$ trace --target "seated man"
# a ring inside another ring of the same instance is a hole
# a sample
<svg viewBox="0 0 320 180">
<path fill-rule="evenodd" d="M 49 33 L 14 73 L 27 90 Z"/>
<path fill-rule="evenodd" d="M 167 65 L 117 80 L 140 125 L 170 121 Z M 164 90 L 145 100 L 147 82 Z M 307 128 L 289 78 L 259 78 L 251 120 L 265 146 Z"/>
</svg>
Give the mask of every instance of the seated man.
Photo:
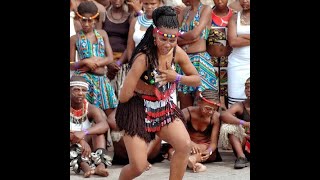
<svg viewBox="0 0 320 180">
<path fill-rule="evenodd" d="M 105 177 L 109 174 L 106 168 L 106 165 L 111 165 L 111 160 L 106 154 L 106 143 L 104 134 L 109 128 L 106 120 L 106 116 L 102 110 L 94 106 L 88 102 L 85 98 L 85 96 L 88 90 L 88 85 L 83 77 L 77 76 L 73 76 L 70 80 L 70 165 L 75 172 L 79 173 L 81 169 L 84 173 L 84 177 L 90 177 L 90 175 L 94 174 Z M 96 151 L 91 153 L 92 148 Z M 92 146 L 88 145 L 92 143 Z"/>
<path fill-rule="evenodd" d="M 223 147 L 228 147 L 230 143 L 237 158 L 235 162 L 234 169 L 241 169 L 248 166 L 250 157 L 250 99 L 250 76 L 245 83 L 245 92 L 247 99 L 242 102 L 238 102 L 234 104 L 226 111 L 222 112 L 220 118 L 224 123 L 221 127 L 220 131 L 220 135 L 221 141 Z"/>
</svg>

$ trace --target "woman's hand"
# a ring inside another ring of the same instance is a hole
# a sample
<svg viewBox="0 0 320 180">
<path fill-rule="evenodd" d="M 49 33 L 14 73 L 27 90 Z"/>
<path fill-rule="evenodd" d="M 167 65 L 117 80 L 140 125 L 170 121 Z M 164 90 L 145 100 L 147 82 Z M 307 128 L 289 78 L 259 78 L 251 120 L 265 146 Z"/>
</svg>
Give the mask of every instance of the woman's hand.
<svg viewBox="0 0 320 180">
<path fill-rule="evenodd" d="M 81 73 L 84 73 L 89 71 L 92 70 L 88 67 L 86 66 L 84 66 L 80 68 L 77 70 Z"/>
<path fill-rule="evenodd" d="M 142 2 L 141 4 L 140 0 L 127 0 L 127 4 L 132 7 L 135 12 L 140 12 L 138 11 L 142 10 Z"/>
<path fill-rule="evenodd" d="M 155 81 L 156 83 L 159 82 L 159 86 L 162 86 L 168 83 L 169 82 L 173 82 L 175 81 L 178 74 L 176 73 L 175 69 L 172 68 L 169 61 L 167 61 L 166 66 L 167 66 L 167 70 L 160 70 L 159 68 L 160 73 L 161 73 L 160 75 L 156 75 L 155 77 Z"/>
<path fill-rule="evenodd" d="M 205 151 L 201 153 L 201 162 L 205 162 L 210 156 L 210 153 L 213 153 L 208 151 L 208 150 L 205 150 Z"/>
<path fill-rule="evenodd" d="M 82 146 L 82 156 L 85 157 L 89 157 L 89 156 L 91 153 L 91 149 L 88 143 L 83 139 L 78 143 Z"/>
<path fill-rule="evenodd" d="M 83 60 L 86 66 L 92 70 L 96 69 L 98 66 L 96 61 L 92 59 L 87 59 Z"/>
<path fill-rule="evenodd" d="M 184 7 L 177 5 L 179 6 L 175 6 L 174 9 L 176 12 L 176 14 L 179 14 L 183 11 Z"/>
<path fill-rule="evenodd" d="M 111 63 L 108 65 L 107 66 L 108 69 L 107 76 L 110 80 L 113 80 L 117 74 L 120 69 L 120 68 L 117 63 L 113 62 L 114 63 Z"/>
<path fill-rule="evenodd" d="M 196 144 L 194 144 L 191 148 L 191 154 L 194 154 L 201 153 L 200 147 Z"/>
</svg>

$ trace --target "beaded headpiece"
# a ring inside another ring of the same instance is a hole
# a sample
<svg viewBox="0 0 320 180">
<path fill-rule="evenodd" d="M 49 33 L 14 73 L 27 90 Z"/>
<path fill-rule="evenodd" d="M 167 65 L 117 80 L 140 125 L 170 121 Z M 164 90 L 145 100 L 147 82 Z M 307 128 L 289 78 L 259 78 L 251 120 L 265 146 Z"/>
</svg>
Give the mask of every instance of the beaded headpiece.
<svg viewBox="0 0 320 180">
<path fill-rule="evenodd" d="M 155 34 L 156 33 L 157 33 L 162 36 L 170 38 L 174 38 L 179 36 L 180 34 L 180 32 L 179 32 L 176 34 L 168 34 L 161 32 L 156 26 L 154 29 Z"/>
<path fill-rule="evenodd" d="M 94 15 L 88 18 L 81 15 L 77 12 L 76 11 L 76 15 L 80 18 L 86 20 L 87 19 L 91 19 L 89 20 L 94 19 L 99 15 L 99 12 L 98 12 Z"/>
<path fill-rule="evenodd" d="M 199 94 L 199 95 L 201 99 L 210 104 L 215 105 L 220 107 L 222 105 L 220 103 L 216 103 L 207 99 L 203 97 L 202 93 Z"/>
</svg>

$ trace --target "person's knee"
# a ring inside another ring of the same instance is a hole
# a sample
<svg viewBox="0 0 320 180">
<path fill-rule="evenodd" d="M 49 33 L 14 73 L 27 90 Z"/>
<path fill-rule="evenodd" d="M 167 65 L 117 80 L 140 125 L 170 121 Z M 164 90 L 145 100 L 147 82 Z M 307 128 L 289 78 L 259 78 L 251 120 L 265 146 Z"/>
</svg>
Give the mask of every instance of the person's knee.
<svg viewBox="0 0 320 180">
<path fill-rule="evenodd" d="M 131 171 L 136 177 L 139 176 L 144 172 L 148 165 L 148 162 L 147 161 L 143 162 L 142 161 L 138 163 L 131 164 Z"/>
<path fill-rule="evenodd" d="M 190 154 L 191 148 L 191 140 L 189 139 L 185 139 L 181 141 L 177 146 L 178 147 L 174 147 L 175 151 L 175 152 L 179 152 L 185 154 Z"/>
</svg>

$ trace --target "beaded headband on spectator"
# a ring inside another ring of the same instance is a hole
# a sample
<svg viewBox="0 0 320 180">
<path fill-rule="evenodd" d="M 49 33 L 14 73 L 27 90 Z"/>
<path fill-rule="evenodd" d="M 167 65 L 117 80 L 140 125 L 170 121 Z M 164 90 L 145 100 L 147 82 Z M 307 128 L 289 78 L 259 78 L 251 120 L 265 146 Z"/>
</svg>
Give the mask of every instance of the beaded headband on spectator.
<svg viewBox="0 0 320 180">
<path fill-rule="evenodd" d="M 81 15 L 77 12 L 76 13 L 76 14 L 79 18 L 84 19 L 95 19 L 99 14 L 99 12 L 98 12 L 94 15 L 88 18 Z"/>
<path fill-rule="evenodd" d="M 78 81 L 71 81 L 70 83 L 70 87 L 75 86 L 79 86 L 84 87 L 88 89 L 88 84 L 86 82 Z"/>
<path fill-rule="evenodd" d="M 202 93 L 199 94 L 199 95 L 201 99 L 210 104 L 218 106 L 222 106 L 221 105 L 220 103 L 216 103 L 207 99 L 203 97 Z"/>
<path fill-rule="evenodd" d="M 162 36 L 170 38 L 174 38 L 179 36 L 180 34 L 180 32 L 179 32 L 176 34 L 168 34 L 161 32 L 158 28 L 154 26 L 154 32 L 157 33 Z"/>
</svg>

